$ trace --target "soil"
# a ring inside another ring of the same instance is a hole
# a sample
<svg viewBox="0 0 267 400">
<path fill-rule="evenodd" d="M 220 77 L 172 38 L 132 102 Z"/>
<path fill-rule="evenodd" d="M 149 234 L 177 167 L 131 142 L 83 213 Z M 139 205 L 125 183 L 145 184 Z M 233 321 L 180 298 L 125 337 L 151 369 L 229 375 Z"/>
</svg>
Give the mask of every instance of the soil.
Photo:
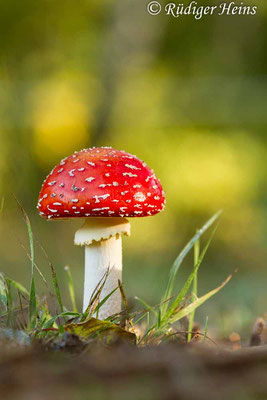
<svg viewBox="0 0 267 400">
<path fill-rule="evenodd" d="M 267 345 L 240 349 L 235 351 L 223 348 L 214 344 L 204 345 L 200 343 L 189 345 L 178 343 L 172 343 L 156 346 L 139 348 L 121 343 L 110 347 L 98 345 L 94 342 L 86 346 L 76 337 L 72 335 L 67 335 L 65 343 L 55 345 L 53 349 L 39 345 L 25 347 L 12 345 L 3 342 L 0 351 L 0 399 L 21 400 L 66 400 L 97 399 L 119 400 L 123 399 L 132 400 L 170 400 L 174 399 L 189 400 L 222 400 L 231 399 L 236 400 L 267 399 Z"/>
</svg>

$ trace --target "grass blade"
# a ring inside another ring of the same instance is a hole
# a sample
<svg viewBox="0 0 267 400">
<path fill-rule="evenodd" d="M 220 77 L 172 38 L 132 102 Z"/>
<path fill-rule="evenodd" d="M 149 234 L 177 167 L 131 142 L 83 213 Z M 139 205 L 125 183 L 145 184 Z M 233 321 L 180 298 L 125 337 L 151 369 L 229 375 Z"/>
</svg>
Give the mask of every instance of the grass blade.
<svg viewBox="0 0 267 400">
<path fill-rule="evenodd" d="M 211 236 L 203 250 L 200 256 L 196 265 L 195 265 L 193 270 L 188 277 L 183 287 L 178 295 L 163 317 L 162 318 L 162 322 L 164 322 L 164 324 L 168 323 L 168 319 L 175 313 L 175 311 L 183 299 L 186 295 L 197 272 L 202 261 L 211 242 L 217 228 L 217 226 L 213 231 Z"/>
<path fill-rule="evenodd" d="M 30 291 L 29 312 L 29 326 L 31 329 L 37 326 L 37 318 L 38 312 L 37 307 L 37 303 L 35 287 L 34 274 L 34 250 L 33 237 L 31 225 L 29 218 L 26 212 L 14 194 L 15 199 L 17 202 L 23 214 L 25 222 L 27 227 L 30 246 L 31 268 L 31 278 Z"/>
<path fill-rule="evenodd" d="M 149 311 L 145 311 L 139 318 L 134 321 L 134 325 L 136 325 L 146 317 L 147 317 L 147 329 L 149 329 Z"/>
<path fill-rule="evenodd" d="M 11 290 L 11 286 L 9 281 L 7 279 L 6 282 L 6 289 L 7 307 L 7 327 L 12 327 L 14 314 L 13 311 L 13 300 Z"/>
<path fill-rule="evenodd" d="M 28 232 L 28 234 L 30 245 L 31 267 L 31 277 L 30 292 L 29 313 L 29 322 L 30 328 L 32 328 L 36 327 L 37 323 L 37 303 L 35 287 L 34 272 L 34 252 L 33 237 L 32 230 L 29 218 L 24 209 L 22 208 Z"/>
<path fill-rule="evenodd" d="M 101 278 L 93 291 L 90 298 L 89 303 L 86 309 L 85 313 L 87 313 L 89 314 L 91 308 L 95 303 L 97 304 L 103 289 L 105 285 L 107 279 L 111 271 L 110 267 L 108 267 L 106 271 Z"/>
<path fill-rule="evenodd" d="M 119 279 L 118 281 L 118 285 L 120 292 L 121 296 L 125 311 L 127 314 L 128 316 L 129 314 L 129 308 L 128 304 L 124 290 L 122 283 Z"/>
<path fill-rule="evenodd" d="M 58 303 L 61 314 L 62 313 L 64 312 L 61 296 L 60 290 L 57 278 L 56 272 L 52 264 L 50 263 L 51 272 L 52 276 L 52 280 L 54 288 Z"/>
<path fill-rule="evenodd" d="M 176 276 L 181 265 L 184 259 L 193 247 L 194 245 L 199 239 L 207 230 L 218 218 L 221 214 L 222 211 L 219 211 L 209 219 L 187 244 L 183 249 L 175 260 L 169 274 L 169 278 L 166 290 L 163 297 L 161 302 L 165 302 L 165 300 L 171 297 L 175 281 Z M 161 309 L 161 313 L 163 317 L 165 313 L 166 313 L 168 305 L 169 304 L 165 303 L 164 304 Z"/>
<path fill-rule="evenodd" d="M 109 266 L 103 276 L 98 283 L 91 296 L 90 299 L 89 303 L 84 313 L 83 314 L 82 320 L 83 320 L 87 319 L 88 315 L 90 318 L 94 313 L 99 302 L 100 297 L 103 289 L 105 285 L 107 279 L 111 271 Z"/>
<path fill-rule="evenodd" d="M 192 303 L 175 314 L 170 318 L 170 323 L 172 324 L 176 322 L 191 313 L 195 310 L 201 305 L 217 293 L 229 282 L 232 277 L 231 273 L 221 285 L 199 298 Z"/>
<path fill-rule="evenodd" d="M 161 310 L 159 307 L 158 311 L 157 322 L 157 326 L 160 327 L 161 325 Z"/>
<path fill-rule="evenodd" d="M 67 272 L 68 284 L 69 291 L 72 307 L 73 311 L 76 312 L 77 312 L 77 309 L 75 295 L 74 286 L 71 272 L 69 267 L 67 266 L 65 266 L 65 271 Z"/>
<path fill-rule="evenodd" d="M 75 312 L 63 312 L 57 315 L 52 317 L 43 324 L 42 329 L 48 329 L 52 327 L 58 318 L 69 316 L 73 317 L 77 317 L 81 315 L 80 314 Z"/>
<path fill-rule="evenodd" d="M 91 315 L 94 315 L 95 313 L 97 316 L 100 309 L 110 297 L 114 292 L 118 290 L 118 287 L 115 288 L 106 296 L 98 303 L 93 312 Z"/>
<path fill-rule="evenodd" d="M 133 297 L 138 301 L 144 306 L 145 306 L 146 309 L 152 312 L 157 319 L 158 319 L 158 315 L 154 308 L 154 307 L 151 306 L 142 299 L 137 296 Z"/>
<path fill-rule="evenodd" d="M 1 272 L 0 274 L 0 300 L 2 303 L 6 311 L 7 311 L 7 298 L 6 285 L 6 281 L 4 276 Z"/>
<path fill-rule="evenodd" d="M 204 330 L 203 340 L 204 342 L 207 336 L 208 326 L 208 315 L 206 318 Z"/>
<path fill-rule="evenodd" d="M 128 330 L 129 326 L 130 326 L 134 329 L 133 323 L 131 318 L 130 317 L 130 312 L 129 307 L 125 293 L 122 282 L 119 279 L 118 281 L 118 285 L 120 292 L 122 300 L 124 307 L 124 318 L 122 318 L 120 322 L 120 326 L 124 329 Z"/>
<path fill-rule="evenodd" d="M 193 311 L 190 315 L 188 330 L 189 331 L 188 336 L 188 342 L 190 342 L 192 337 L 192 333 L 194 322 L 195 311 Z M 200 240 L 199 240 L 195 243 L 194 248 L 194 265 L 196 265 L 197 264 L 199 259 L 200 245 Z M 198 271 L 196 271 L 196 273 L 193 279 L 193 283 L 192 294 L 193 298 L 197 299 L 197 295 L 198 277 Z"/>
<path fill-rule="evenodd" d="M 6 277 L 5 279 L 11 284 L 14 288 L 18 290 L 24 294 L 28 296 L 30 296 L 29 292 L 28 291 L 23 285 L 16 281 L 10 278 Z"/>
<path fill-rule="evenodd" d="M 39 274 L 46 286 L 48 289 L 48 285 L 46 280 L 44 276 L 39 268 L 35 262 L 34 261 L 34 265 Z M 27 250 L 23 244 L 19 241 L 19 242 L 21 246 L 25 252 L 30 261 L 32 261 L 31 258 L 30 254 L 27 251 Z"/>
<path fill-rule="evenodd" d="M 31 280 L 30 295 L 29 315 L 29 325 L 31 329 L 36 327 L 37 323 L 37 305 L 36 294 L 34 277 L 32 276 Z"/>
</svg>

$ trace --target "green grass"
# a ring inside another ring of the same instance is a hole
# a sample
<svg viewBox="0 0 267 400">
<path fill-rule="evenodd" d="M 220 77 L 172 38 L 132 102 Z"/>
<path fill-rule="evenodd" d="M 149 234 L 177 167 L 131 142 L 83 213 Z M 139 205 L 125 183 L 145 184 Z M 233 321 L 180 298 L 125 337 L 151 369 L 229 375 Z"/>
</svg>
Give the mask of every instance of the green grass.
<svg viewBox="0 0 267 400">
<path fill-rule="evenodd" d="M 192 333 L 194 326 L 194 321 L 195 311 L 194 311 L 190 314 L 188 330 L 189 331 L 188 336 L 188 342 L 190 342 L 192 338 Z M 198 240 L 194 245 L 194 265 L 197 265 L 199 259 L 200 245 L 200 240 Z M 198 273 L 197 271 L 193 279 L 192 292 L 192 297 L 193 299 L 197 299 L 197 291 L 198 283 L 198 279 L 197 277 Z"/>
<path fill-rule="evenodd" d="M 38 243 L 34 238 L 30 221 L 24 209 L 18 202 L 24 218 L 28 234 L 30 267 L 29 280 L 29 290 L 13 279 L 1 273 L 0 278 L 0 326 L 7 327 L 26 333 L 29 338 L 40 338 L 45 341 L 60 337 L 67 331 L 88 339 L 103 338 L 109 341 L 112 334 L 132 342 L 137 340 L 138 345 L 159 343 L 163 340 L 172 338 L 179 327 L 178 323 L 184 318 L 189 318 L 187 334 L 187 342 L 191 342 L 194 323 L 195 311 L 199 307 L 223 288 L 230 278 L 229 276 L 221 285 L 202 296 L 198 298 L 197 285 L 198 271 L 215 233 L 217 225 L 213 230 L 206 244 L 200 253 L 200 239 L 203 235 L 219 218 L 220 212 L 216 214 L 203 225 L 177 256 L 170 270 L 169 277 L 164 293 L 158 305 L 150 305 L 144 300 L 136 297 L 137 302 L 142 306 L 140 310 L 129 312 L 128 305 L 121 282 L 118 283 L 118 287 L 100 301 L 100 296 L 110 271 L 108 270 L 99 283 L 91 297 L 88 307 L 84 313 L 79 312 L 77 308 L 72 277 L 69 267 L 65 267 L 71 306 L 70 310 L 64 306 L 56 271 L 43 248 L 41 247 L 49 262 L 51 271 L 51 277 L 54 293 L 52 297 L 56 300 L 55 313 L 48 304 L 47 298 L 52 298 L 48 291 L 47 297 L 40 298 L 37 294 L 35 288 L 35 271 L 39 272 L 43 279 L 43 275 L 35 263 L 34 245 Z M 104 322 L 98 319 L 99 310 L 103 305 L 116 290 L 120 290 L 124 307 L 121 313 L 110 316 Z M 193 267 L 180 291 L 176 293 L 175 286 L 180 268 L 185 258 L 193 248 L 194 252 L 194 263 Z M 206 319 L 203 340 L 207 337 L 208 318 Z M 1 215 L 4 204 L 2 200 L 0 210 Z M 141 328 L 141 333 L 135 335 Z"/>
</svg>

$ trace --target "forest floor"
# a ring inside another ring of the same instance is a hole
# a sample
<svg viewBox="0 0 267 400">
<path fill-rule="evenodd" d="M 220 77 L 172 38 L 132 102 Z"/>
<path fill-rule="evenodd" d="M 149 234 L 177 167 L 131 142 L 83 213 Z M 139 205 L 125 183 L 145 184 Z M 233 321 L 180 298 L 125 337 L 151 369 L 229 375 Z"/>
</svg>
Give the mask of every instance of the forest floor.
<svg viewBox="0 0 267 400">
<path fill-rule="evenodd" d="M 224 400 L 228 399 L 238 400 L 267 399 L 267 345 L 262 345 L 234 350 L 220 345 L 197 343 L 193 344 L 169 343 L 164 345 L 139 347 L 123 343 L 119 343 L 110 347 L 98 344 L 94 341 L 86 346 L 74 335 L 66 334 L 63 341 L 59 343 L 52 349 L 38 343 L 30 346 L 19 346 L 12 343 L 2 342 L 0 349 L 0 399 L 17 400 L 64 400 L 97 399 L 119 400 L 123 399 L 134 400 L 170 400 L 174 399 L 189 400 Z"/>
</svg>

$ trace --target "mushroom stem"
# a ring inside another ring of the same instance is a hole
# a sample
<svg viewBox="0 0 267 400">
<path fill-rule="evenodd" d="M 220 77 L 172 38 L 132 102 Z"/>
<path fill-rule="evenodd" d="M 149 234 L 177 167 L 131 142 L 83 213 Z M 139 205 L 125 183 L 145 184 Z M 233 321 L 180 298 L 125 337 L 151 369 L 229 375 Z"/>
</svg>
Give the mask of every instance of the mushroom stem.
<svg viewBox="0 0 267 400">
<path fill-rule="evenodd" d="M 101 299 L 108 295 L 112 290 L 118 286 L 118 279 L 122 280 L 122 240 L 120 235 L 96 242 L 88 246 L 85 246 L 85 275 L 84 284 L 83 307 L 84 312 L 88 306 L 91 296 L 98 284 L 103 282 L 103 278 L 107 272 L 108 267 L 109 269 L 109 274 L 101 294 Z M 119 313 L 121 310 L 121 298 L 120 291 L 116 290 L 102 306 L 99 311 L 99 316 L 102 320 L 112 314 Z"/>
<path fill-rule="evenodd" d="M 117 218 L 104 218 L 100 217 L 94 218 L 86 218 L 84 225 L 75 233 L 75 244 L 85 246 L 85 278 L 84 283 L 83 312 L 87 308 L 91 297 L 97 286 L 109 268 L 109 274 L 100 296 L 100 301 L 104 298 L 114 289 L 118 286 L 118 281 L 122 276 L 122 243 L 121 234 L 130 235 L 130 224 L 127 219 L 119 217 Z M 121 311 L 121 296 L 119 290 L 116 290 L 102 306 L 99 311 L 99 318 L 103 319 L 111 315 Z"/>
</svg>

